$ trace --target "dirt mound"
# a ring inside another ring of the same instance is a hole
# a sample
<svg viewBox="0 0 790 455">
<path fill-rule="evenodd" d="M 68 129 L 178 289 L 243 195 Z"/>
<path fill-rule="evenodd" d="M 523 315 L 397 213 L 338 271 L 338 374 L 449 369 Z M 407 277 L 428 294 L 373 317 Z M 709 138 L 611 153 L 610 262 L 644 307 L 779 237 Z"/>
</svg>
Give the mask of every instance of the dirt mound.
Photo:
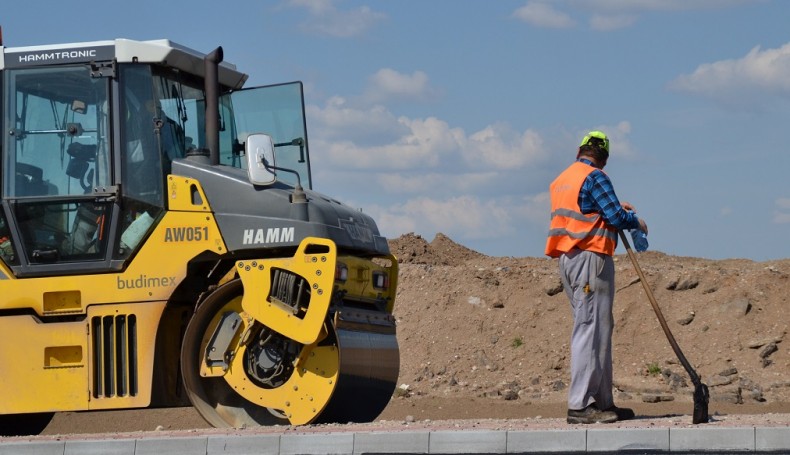
<svg viewBox="0 0 790 455">
<path fill-rule="evenodd" d="M 569 340 L 572 321 L 568 301 L 561 288 L 556 261 L 546 258 L 492 258 L 461 246 L 440 233 L 430 244 L 418 235 L 408 234 L 390 241 L 390 248 L 400 261 L 400 278 L 395 310 L 401 354 L 400 396 L 475 397 L 536 402 L 564 402 L 569 375 Z M 671 256 L 654 251 L 638 254 L 638 260 L 676 339 L 694 367 L 711 389 L 712 403 L 786 403 L 790 394 L 790 353 L 787 346 L 787 296 L 790 289 L 790 260 L 755 262 L 747 260 L 712 260 Z M 666 340 L 627 255 L 615 255 L 616 278 L 614 353 L 615 382 L 618 400 L 634 401 L 689 400 L 693 387 Z"/>
<path fill-rule="evenodd" d="M 390 242 L 390 249 L 398 258 L 400 263 L 406 263 L 430 265 L 452 265 L 466 262 L 471 259 L 482 258 L 484 255 L 454 242 L 448 237 L 441 233 L 437 234 L 432 242 L 428 243 L 422 236 L 410 232 Z"/>
</svg>

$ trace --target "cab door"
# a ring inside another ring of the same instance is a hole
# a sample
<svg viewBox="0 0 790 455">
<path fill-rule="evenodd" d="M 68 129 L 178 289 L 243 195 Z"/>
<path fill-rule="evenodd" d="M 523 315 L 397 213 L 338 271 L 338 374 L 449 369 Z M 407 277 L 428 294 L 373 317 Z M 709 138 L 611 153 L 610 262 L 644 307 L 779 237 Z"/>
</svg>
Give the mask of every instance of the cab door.
<svg viewBox="0 0 790 455">
<path fill-rule="evenodd" d="M 220 163 L 240 167 L 244 167 L 244 160 L 239 160 L 239 147 L 231 144 L 243 144 L 250 133 L 266 133 L 273 138 L 278 167 L 290 169 L 298 173 L 303 188 L 312 188 L 303 91 L 303 84 L 298 81 L 288 83 L 248 88 L 232 92 L 223 96 L 221 100 L 221 115 L 225 129 L 221 134 Z M 291 173 L 283 172 L 277 175 L 278 180 L 294 185 L 297 177 Z"/>
<path fill-rule="evenodd" d="M 110 246 L 116 242 L 109 227 L 116 212 L 116 191 L 111 167 L 110 100 L 110 78 L 95 75 L 90 65 L 61 66 L 8 69 L 4 71 L 5 98 L 4 103 L 3 173 L 2 204 L 6 236 L 10 243 L 0 250 L 3 261 L 10 265 L 17 277 L 84 273 L 110 270 Z"/>
</svg>

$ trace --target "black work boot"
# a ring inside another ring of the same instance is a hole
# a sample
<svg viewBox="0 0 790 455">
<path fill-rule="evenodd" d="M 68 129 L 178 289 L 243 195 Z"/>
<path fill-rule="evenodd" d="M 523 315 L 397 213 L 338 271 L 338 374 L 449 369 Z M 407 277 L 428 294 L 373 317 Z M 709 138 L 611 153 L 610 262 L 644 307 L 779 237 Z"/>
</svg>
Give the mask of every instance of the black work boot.
<svg viewBox="0 0 790 455">
<path fill-rule="evenodd" d="M 568 410 L 567 423 L 574 424 L 611 423 L 617 421 L 618 417 L 616 413 L 612 411 L 601 411 L 594 403 L 581 410 Z"/>
</svg>

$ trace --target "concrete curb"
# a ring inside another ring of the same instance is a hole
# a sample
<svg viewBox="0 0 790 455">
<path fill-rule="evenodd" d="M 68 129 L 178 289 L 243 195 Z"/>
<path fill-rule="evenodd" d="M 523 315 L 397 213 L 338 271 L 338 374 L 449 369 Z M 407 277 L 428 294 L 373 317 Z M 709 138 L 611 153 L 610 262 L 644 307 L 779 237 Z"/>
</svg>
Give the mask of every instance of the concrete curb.
<svg viewBox="0 0 790 455">
<path fill-rule="evenodd" d="M 346 454 L 351 455 L 371 453 L 454 454 L 472 453 L 489 454 L 522 453 L 647 451 L 655 453 L 708 451 L 761 452 L 790 451 L 790 427 L 731 427 L 727 428 L 631 428 L 609 429 L 602 428 L 555 430 L 425 430 L 386 432 L 352 432 L 261 434 L 256 435 L 216 434 L 188 437 L 177 436 L 169 437 L 155 436 L 135 438 L 46 440 L 33 438 L 28 440 L 10 439 L 0 441 L 0 454 L 73 455 L 106 454 L 129 455 L 163 454 L 172 455 L 220 455 L 264 454 L 281 455 L 310 454 Z"/>
</svg>

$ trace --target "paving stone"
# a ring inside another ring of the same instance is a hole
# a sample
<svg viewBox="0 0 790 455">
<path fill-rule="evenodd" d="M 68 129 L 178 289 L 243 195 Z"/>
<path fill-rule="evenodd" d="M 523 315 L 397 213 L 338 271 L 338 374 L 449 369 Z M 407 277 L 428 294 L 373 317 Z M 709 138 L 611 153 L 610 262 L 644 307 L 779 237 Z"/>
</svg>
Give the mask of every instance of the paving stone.
<svg viewBox="0 0 790 455">
<path fill-rule="evenodd" d="M 280 451 L 280 434 L 266 434 L 264 435 L 248 435 L 240 436 L 236 435 L 218 436 L 212 436 L 208 437 L 207 448 L 206 455 L 241 455 L 245 454 L 268 455 L 266 454 L 277 455 Z"/>
<path fill-rule="evenodd" d="M 632 429 L 591 429 L 587 431 L 587 452 L 600 451 L 650 450 L 669 451 L 670 436 L 668 428 L 657 428 L 653 429 L 645 428 L 634 428 Z"/>
<path fill-rule="evenodd" d="M 758 451 L 790 451 L 790 428 L 786 427 L 768 427 L 764 428 L 755 428 L 755 449 Z"/>
<path fill-rule="evenodd" d="M 584 452 L 586 449 L 586 430 L 582 429 L 572 429 L 570 430 L 515 430 L 507 432 L 507 453 L 553 452 Z"/>
<path fill-rule="evenodd" d="M 751 451 L 755 450 L 755 428 L 751 427 L 731 428 L 670 428 L 670 451 L 697 450 L 711 451 L 718 450 L 725 450 L 732 451 L 736 450 Z"/>
<path fill-rule="evenodd" d="M 506 453 L 507 443 L 507 433 L 504 431 L 470 431 L 439 431 L 431 432 L 429 449 L 429 453 L 483 453 L 487 454 Z"/>
<path fill-rule="evenodd" d="M 429 453 L 430 437 L 430 431 L 417 431 L 413 432 L 395 432 L 397 433 L 385 432 L 357 433 L 354 439 L 354 454 L 371 453 L 403 453 L 422 454 Z"/>
<path fill-rule="evenodd" d="M 354 433 L 313 433 L 309 434 L 283 434 L 280 439 L 280 454 L 285 455 L 310 454 L 345 454 L 352 455 L 354 450 Z"/>
</svg>

